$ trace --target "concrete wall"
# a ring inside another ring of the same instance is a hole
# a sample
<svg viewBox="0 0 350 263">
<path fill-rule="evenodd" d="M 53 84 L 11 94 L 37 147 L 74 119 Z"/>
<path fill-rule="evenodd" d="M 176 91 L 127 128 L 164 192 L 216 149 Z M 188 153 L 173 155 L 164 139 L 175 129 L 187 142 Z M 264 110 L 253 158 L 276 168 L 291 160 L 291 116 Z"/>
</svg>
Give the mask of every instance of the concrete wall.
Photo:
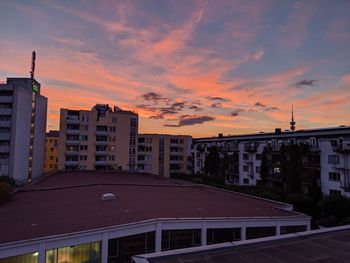
<svg viewBox="0 0 350 263">
<path fill-rule="evenodd" d="M 14 179 L 25 182 L 28 178 L 29 158 L 30 134 L 31 121 L 32 103 L 32 91 L 18 86 L 14 90 L 14 98 L 12 119 L 11 146 L 10 173 Z"/>
<path fill-rule="evenodd" d="M 45 139 L 46 129 L 47 107 L 47 98 L 36 94 L 36 99 L 35 120 L 34 141 L 33 152 L 33 156 L 32 177 L 33 179 L 37 178 L 43 175 L 44 171 L 45 153 Z"/>
</svg>

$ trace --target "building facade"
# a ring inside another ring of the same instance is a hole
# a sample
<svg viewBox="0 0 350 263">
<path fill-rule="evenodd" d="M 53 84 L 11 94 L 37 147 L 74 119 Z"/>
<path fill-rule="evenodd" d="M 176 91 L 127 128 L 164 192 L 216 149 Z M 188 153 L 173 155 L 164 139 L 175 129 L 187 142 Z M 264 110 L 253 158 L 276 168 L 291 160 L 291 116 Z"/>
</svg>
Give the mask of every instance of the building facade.
<svg viewBox="0 0 350 263">
<path fill-rule="evenodd" d="M 61 109 L 60 114 L 59 154 L 58 163 L 59 170 L 136 170 L 136 165 L 137 147 L 136 147 L 138 132 L 138 115 L 130 111 L 125 111 L 115 106 L 113 109 L 107 104 L 97 104 L 90 110 L 77 110 Z"/>
<path fill-rule="evenodd" d="M 350 126 L 340 126 L 342 127 L 291 131 L 283 131 L 276 129 L 275 133 L 265 133 L 231 136 L 221 136 L 210 138 L 204 138 L 194 139 L 194 172 L 198 174 L 206 172 L 206 163 L 210 162 L 210 154 L 215 150 L 219 156 L 221 163 L 222 173 L 226 182 L 237 185 L 255 185 L 264 180 L 267 184 L 293 187 L 293 183 L 288 186 L 285 177 L 289 175 L 301 183 L 301 187 L 304 193 L 312 192 L 311 185 L 318 185 L 323 194 L 339 194 L 350 197 Z"/>
<path fill-rule="evenodd" d="M 47 97 L 40 95 L 41 87 L 40 83 L 33 79 L 29 78 L 7 78 L 7 82 L 0 85 L 0 175 L 4 175 L 9 176 L 22 183 L 27 182 L 42 175 L 44 171 L 45 139 L 47 106 Z"/>
<path fill-rule="evenodd" d="M 59 131 L 50 131 L 46 133 L 45 146 L 45 160 L 44 169 L 45 173 L 49 173 L 56 172 L 58 169 L 58 147 Z"/>
<path fill-rule="evenodd" d="M 141 171 L 163 176 L 168 177 L 178 174 L 192 174 L 193 170 L 192 165 L 192 140 L 191 136 L 179 135 L 153 134 L 139 134 L 138 141 L 138 146 L 137 165 L 138 171 Z"/>
</svg>

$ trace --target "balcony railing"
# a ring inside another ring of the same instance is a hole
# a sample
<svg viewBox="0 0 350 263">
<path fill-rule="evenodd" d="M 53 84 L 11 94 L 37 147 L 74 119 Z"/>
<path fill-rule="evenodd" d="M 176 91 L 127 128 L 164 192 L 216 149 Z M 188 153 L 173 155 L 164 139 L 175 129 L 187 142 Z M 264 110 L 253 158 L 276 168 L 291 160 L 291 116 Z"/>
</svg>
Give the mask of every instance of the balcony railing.
<svg viewBox="0 0 350 263">
<path fill-rule="evenodd" d="M 68 123 L 66 124 L 79 124 L 80 122 L 80 120 L 75 118 L 67 118 L 66 122 Z"/>
<path fill-rule="evenodd" d="M 78 166 L 79 162 L 78 160 L 74 161 L 65 161 L 65 165 L 74 166 Z"/>
<path fill-rule="evenodd" d="M 66 134 L 73 135 L 78 135 L 80 132 L 80 130 L 76 129 L 67 129 L 66 132 Z"/>
<path fill-rule="evenodd" d="M 8 127 L 6 128 L 11 127 L 11 121 L 0 121 L 0 127 Z"/>
<path fill-rule="evenodd" d="M 79 145 L 79 140 L 66 140 L 66 145 Z"/>
<path fill-rule="evenodd" d="M 10 148 L 8 145 L 4 145 L 6 146 L 0 146 L 0 151 L 1 153 L 5 153 L 9 152 Z"/>
<path fill-rule="evenodd" d="M 67 150 L 66 152 L 65 150 L 65 155 L 67 155 L 74 156 L 79 154 L 79 152 L 77 149 L 76 151 L 72 150 Z"/>
<path fill-rule="evenodd" d="M 0 133 L 0 140 L 9 140 L 10 138 L 10 134 L 6 133 Z"/>
<path fill-rule="evenodd" d="M 0 103 L 11 103 L 13 98 L 11 97 L 13 96 L 0 96 Z"/>
<path fill-rule="evenodd" d="M 3 115 L 11 115 L 12 113 L 12 109 L 10 108 L 0 108 L 0 114 Z"/>
</svg>

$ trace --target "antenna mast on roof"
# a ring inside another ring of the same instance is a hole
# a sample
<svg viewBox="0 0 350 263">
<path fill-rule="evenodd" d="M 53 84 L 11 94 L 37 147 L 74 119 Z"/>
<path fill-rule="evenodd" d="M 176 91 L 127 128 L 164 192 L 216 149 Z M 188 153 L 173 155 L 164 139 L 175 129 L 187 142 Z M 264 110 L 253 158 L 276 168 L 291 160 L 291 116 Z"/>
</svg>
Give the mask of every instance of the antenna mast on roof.
<svg viewBox="0 0 350 263">
<path fill-rule="evenodd" d="M 30 76 L 32 81 L 34 80 L 35 64 L 36 56 L 36 52 L 34 51 L 33 50 L 32 55 L 31 67 Z"/>
</svg>

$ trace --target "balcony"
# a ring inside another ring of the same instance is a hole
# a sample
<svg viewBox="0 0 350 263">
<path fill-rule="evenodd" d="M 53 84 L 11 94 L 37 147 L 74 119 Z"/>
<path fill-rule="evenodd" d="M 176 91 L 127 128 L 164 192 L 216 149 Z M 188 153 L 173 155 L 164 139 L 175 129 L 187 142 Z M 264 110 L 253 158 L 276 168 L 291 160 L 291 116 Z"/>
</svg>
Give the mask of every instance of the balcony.
<svg viewBox="0 0 350 263">
<path fill-rule="evenodd" d="M 65 150 L 65 155 L 74 156 L 79 155 L 79 151 L 77 150 L 75 151 L 71 150 L 67 150 L 66 152 Z"/>
<path fill-rule="evenodd" d="M 350 143 L 342 143 L 344 144 L 339 144 L 335 146 L 333 146 L 333 151 L 341 154 L 349 154 L 350 152 Z"/>
<path fill-rule="evenodd" d="M 106 160 L 99 160 L 94 162 L 96 166 L 97 165 L 108 165 L 108 161 Z"/>
<path fill-rule="evenodd" d="M 257 147 L 258 148 L 256 143 L 247 143 L 249 144 L 245 144 L 244 147 L 244 151 L 251 153 L 253 153 L 257 151 Z"/>
<path fill-rule="evenodd" d="M 80 161 L 65 161 L 65 165 L 70 166 L 78 166 L 79 162 Z"/>
<path fill-rule="evenodd" d="M 8 165 L 9 164 L 9 160 L 7 159 L 0 159 L 0 165 Z"/>
<path fill-rule="evenodd" d="M 80 120 L 76 118 L 70 118 L 68 117 L 66 121 L 67 124 L 79 124 L 80 122 Z"/>
<path fill-rule="evenodd" d="M 96 141 L 95 144 L 98 145 L 108 145 L 108 141 Z"/>
<path fill-rule="evenodd" d="M 66 140 L 66 145 L 79 145 L 79 140 Z"/>
<path fill-rule="evenodd" d="M 101 131 L 96 131 L 95 135 L 96 133 L 96 136 L 108 136 L 108 131 L 104 131 L 100 130 Z"/>
<path fill-rule="evenodd" d="M 97 150 L 99 151 L 95 151 L 95 155 L 99 156 L 103 156 L 108 154 L 107 150 Z"/>
<path fill-rule="evenodd" d="M 0 121 L 0 127 L 8 127 L 6 128 L 11 127 L 11 121 Z"/>
<path fill-rule="evenodd" d="M 0 96 L 0 103 L 11 103 L 13 98 L 12 96 Z"/>
<path fill-rule="evenodd" d="M 7 146 L 0 146 L 0 153 L 8 153 L 10 149 L 10 146 L 6 145 Z"/>
<path fill-rule="evenodd" d="M 0 108 L 0 115 L 11 115 L 12 113 L 12 109 L 10 108 Z"/>
<path fill-rule="evenodd" d="M 350 192 L 350 182 L 341 181 L 340 184 L 340 188 L 341 188 L 346 192 Z"/>
<path fill-rule="evenodd" d="M 0 133 L 0 140 L 10 140 L 10 134 L 6 133 Z"/>
<path fill-rule="evenodd" d="M 66 134 L 71 135 L 79 135 L 80 131 L 81 130 L 71 129 L 67 129 L 66 132 Z"/>
</svg>

